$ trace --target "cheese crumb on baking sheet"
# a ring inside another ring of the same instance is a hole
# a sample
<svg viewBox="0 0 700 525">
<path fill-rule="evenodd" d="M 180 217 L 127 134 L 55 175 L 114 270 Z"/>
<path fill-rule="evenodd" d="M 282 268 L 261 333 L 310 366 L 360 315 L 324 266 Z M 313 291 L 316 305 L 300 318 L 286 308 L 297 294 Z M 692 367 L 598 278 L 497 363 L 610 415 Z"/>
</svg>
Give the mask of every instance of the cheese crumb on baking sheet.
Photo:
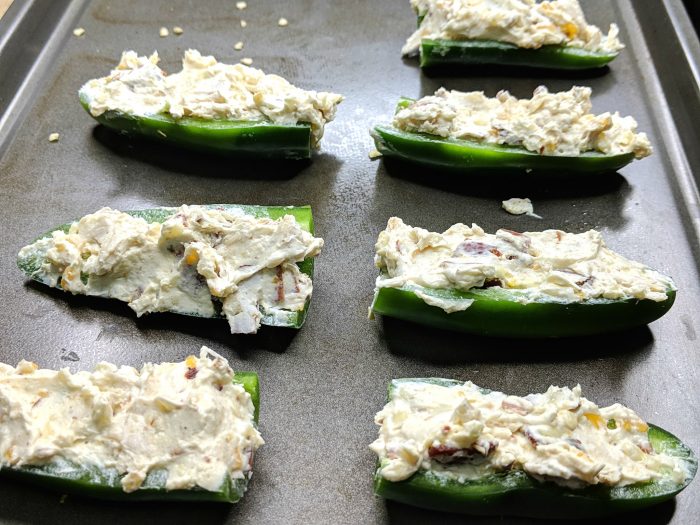
<svg viewBox="0 0 700 525">
<path fill-rule="evenodd" d="M 285 18 L 279 18 L 278 22 L 278 26 L 283 27 L 287 26 L 288 24 L 288 20 Z"/>
<path fill-rule="evenodd" d="M 241 59 L 240 62 L 248 66 L 252 65 L 254 59 L 246 57 Z"/>
<path fill-rule="evenodd" d="M 246 28 L 247 27 L 247 23 L 246 20 L 241 20 L 240 22 L 240 26 L 243 28 Z"/>
<path fill-rule="evenodd" d="M 177 26 L 173 27 L 172 31 L 175 35 L 179 35 L 183 34 L 184 30 L 180 26 Z"/>
<path fill-rule="evenodd" d="M 60 134 L 55 132 L 53 133 L 51 133 L 48 138 L 49 142 L 56 142 L 59 140 L 60 136 Z"/>
<path fill-rule="evenodd" d="M 165 27 L 161 27 L 159 31 L 160 38 L 161 37 L 167 37 L 169 34 L 169 32 L 167 28 Z"/>
<path fill-rule="evenodd" d="M 73 30 L 73 35 L 77 37 L 81 37 L 81 36 L 85 35 L 86 32 L 84 28 L 80 27 Z"/>
<path fill-rule="evenodd" d="M 244 1 L 240 1 L 236 3 L 236 8 L 240 10 L 243 10 L 247 8 L 247 3 Z"/>
<path fill-rule="evenodd" d="M 532 203 L 529 198 L 510 198 L 510 199 L 502 201 L 502 208 L 509 213 L 515 215 L 520 215 L 524 214 L 533 217 L 541 219 L 542 217 L 534 213 L 534 209 Z"/>
<path fill-rule="evenodd" d="M 241 40 L 234 45 L 234 49 L 237 50 L 242 50 L 244 46 L 244 44 Z"/>
</svg>

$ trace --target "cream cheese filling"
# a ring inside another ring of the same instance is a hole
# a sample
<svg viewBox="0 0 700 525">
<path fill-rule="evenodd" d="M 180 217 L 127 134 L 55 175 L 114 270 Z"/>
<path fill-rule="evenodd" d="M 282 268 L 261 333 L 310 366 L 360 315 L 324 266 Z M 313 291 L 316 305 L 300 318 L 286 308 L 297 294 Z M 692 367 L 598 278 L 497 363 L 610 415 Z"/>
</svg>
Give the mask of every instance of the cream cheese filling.
<svg viewBox="0 0 700 525">
<path fill-rule="evenodd" d="M 325 124 L 333 120 L 337 106 L 343 99 L 342 95 L 326 92 L 306 91 L 291 84 L 285 79 L 242 64 L 229 65 L 218 62 L 213 56 L 204 56 L 192 49 L 185 51 L 182 72 L 169 75 L 158 67 L 159 58 L 157 52 L 149 57 L 139 56 L 133 51 L 124 51 L 118 66 L 106 77 L 90 80 L 80 90 L 80 95 L 87 100 L 91 114 L 97 117 L 108 111 L 117 111 L 138 116 L 166 114 L 176 118 L 189 117 L 218 120 L 251 121 L 267 121 L 283 125 L 309 123 L 312 130 L 312 144 L 317 145 L 323 134 Z"/>
<path fill-rule="evenodd" d="M 403 55 L 417 54 L 422 39 L 471 40 L 492 40 L 509 43 L 524 48 L 536 49 L 546 45 L 561 45 L 582 48 L 593 52 L 612 53 L 618 52 L 625 47 L 618 38 L 619 30 L 616 24 L 611 24 L 607 36 L 596 26 L 588 24 L 578 0 L 558 0 L 538 2 L 534 0 L 411 0 L 412 8 L 423 18 L 418 29 L 408 39 L 402 50 Z"/>
<path fill-rule="evenodd" d="M 393 124 L 398 129 L 410 132 L 425 133 L 447 138 L 468 140 L 486 144 L 521 147 L 541 155 L 562 156 L 576 156 L 589 151 L 612 155 L 632 153 L 638 159 L 651 155 L 652 149 L 646 133 L 637 133 L 637 122 L 631 116 L 623 117 L 617 112 L 597 115 L 591 113 L 591 88 L 575 86 L 569 91 L 550 93 L 543 85 L 535 90 L 531 99 L 519 99 L 502 90 L 492 99 L 480 91 L 469 92 L 449 91 L 441 87 L 434 95 L 421 98 L 395 114 Z"/>
<path fill-rule="evenodd" d="M 15 367 L 0 363 L 0 466 L 14 468 L 52 464 L 64 460 L 82 466 L 118 470 L 124 492 L 137 491 L 150 472 L 157 470 L 167 472 L 166 490 L 201 488 L 218 492 L 228 477 L 233 480 L 251 476 L 253 454 L 264 442 L 254 424 L 254 406 L 250 396 L 241 385 L 232 383 L 234 373 L 225 359 L 204 346 L 198 358 L 191 356 L 181 363 L 145 364 L 141 370 L 102 362 L 91 372 L 84 371 L 72 373 L 66 368 L 57 371 L 38 368 L 34 363 L 22 361 Z"/>
<path fill-rule="evenodd" d="M 441 234 L 406 225 L 400 218 L 392 217 L 377 239 L 375 262 L 381 273 L 376 282 L 377 289 L 385 287 L 412 289 L 429 304 L 441 308 L 449 313 L 466 309 L 473 303 L 469 299 L 461 301 L 441 298 L 429 293 L 430 289 L 444 289 L 464 291 L 491 285 L 514 291 L 514 300 L 524 303 L 535 302 L 555 302 L 566 303 L 601 300 L 625 300 L 630 299 L 664 301 L 675 287 L 671 279 L 642 264 L 629 260 L 607 248 L 600 233 L 592 229 L 579 235 L 558 230 L 520 233 L 503 229 L 489 235 L 474 223 L 471 227 L 457 223 Z"/>
<path fill-rule="evenodd" d="M 688 475 L 685 465 L 678 459 L 654 452 L 647 435 L 648 425 L 630 409 L 618 404 L 602 408 L 582 396 L 580 385 L 572 389 L 552 386 L 544 393 L 519 397 L 497 392 L 486 392 L 470 382 L 450 387 L 420 382 L 399 382 L 391 400 L 375 417 L 375 423 L 380 426 L 379 437 L 369 446 L 381 460 L 379 475 L 390 481 L 401 481 L 420 471 L 430 471 L 437 475 L 462 481 L 482 478 L 490 474 L 511 469 L 519 469 L 540 480 L 549 480 L 571 487 L 594 485 L 622 486 L 662 478 L 671 478 L 676 483 L 683 483 Z"/>
<path fill-rule="evenodd" d="M 313 290 L 311 279 L 300 271 L 296 263 L 319 254 L 324 241 L 302 230 L 291 214 L 275 220 L 222 210 L 183 205 L 163 223 L 151 222 L 108 208 L 104 208 L 73 223 L 67 233 L 60 231 L 21 249 L 19 258 L 33 256 L 45 261 L 35 277 L 52 286 L 59 285 L 72 293 L 114 298 L 126 301 L 137 314 L 164 311 L 211 317 L 217 314 L 216 300 L 229 322 L 232 333 L 255 333 L 260 326 L 263 316 L 283 320 L 288 313 L 302 311 Z"/>
</svg>

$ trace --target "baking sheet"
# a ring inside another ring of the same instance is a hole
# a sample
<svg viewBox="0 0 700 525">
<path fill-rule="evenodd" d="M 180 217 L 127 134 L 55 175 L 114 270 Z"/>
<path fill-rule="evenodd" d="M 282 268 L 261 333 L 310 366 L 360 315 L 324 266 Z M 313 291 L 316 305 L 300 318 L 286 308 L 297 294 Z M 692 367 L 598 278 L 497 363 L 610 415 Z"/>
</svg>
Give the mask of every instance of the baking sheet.
<svg viewBox="0 0 700 525">
<path fill-rule="evenodd" d="M 407 1 L 249 1 L 247 10 L 238 11 L 232 1 L 149 0 L 68 2 L 61 16 L 45 19 L 41 52 L 20 86 L 21 99 L 6 107 L 0 131 L 0 296 L 2 300 L 0 360 L 12 364 L 25 357 L 49 368 L 90 369 L 102 359 L 124 365 L 179 360 L 206 344 L 227 357 L 235 369 L 258 371 L 262 383 L 261 430 L 267 442 L 257 455 L 254 478 L 242 503 L 232 506 L 177 504 L 112 504 L 59 495 L 0 480 L 0 523 L 459 523 L 466 518 L 429 512 L 375 499 L 371 481 L 376 459 L 366 446 L 377 436 L 372 415 L 383 406 L 387 382 L 393 377 L 436 376 L 457 378 L 519 395 L 557 385 L 581 384 L 586 395 L 600 404 L 620 402 L 637 410 L 641 416 L 677 434 L 700 453 L 697 334 L 700 329 L 696 188 L 692 172 L 700 167 L 697 150 L 686 155 L 683 141 L 692 138 L 700 105 L 691 62 L 681 47 L 697 45 L 695 38 L 679 32 L 684 19 L 673 2 L 588 1 L 584 6 L 590 22 L 603 26 L 615 20 L 628 47 L 604 74 L 594 77 L 476 69 L 469 78 L 425 77 L 414 62 L 401 60 L 399 49 L 416 24 Z M 225 322 L 155 314 L 137 320 L 126 304 L 64 294 L 27 281 L 15 266 L 16 251 L 46 229 L 106 206 L 124 209 L 211 202 L 312 205 L 318 234 L 327 242 L 316 266 L 313 301 L 305 327 L 297 333 L 269 329 L 256 336 L 230 336 Z M 389 319 L 367 320 L 376 272 L 372 262 L 375 237 L 393 214 L 410 224 L 441 231 L 458 221 L 476 222 L 489 231 L 502 227 L 523 231 L 556 228 L 577 232 L 599 228 L 612 248 L 673 276 L 680 290 L 673 311 L 647 328 L 605 337 L 552 341 L 499 340 L 443 333 Z M 654 156 L 626 167 L 603 188 L 591 187 L 583 177 L 564 187 L 532 188 L 528 194 L 513 194 L 509 187 L 474 196 L 467 183 L 410 180 L 369 159 L 371 124 L 389 120 L 398 96 L 422 97 L 443 85 L 451 89 L 497 91 L 506 87 L 516 96 L 528 96 L 539 83 L 558 91 L 581 83 L 594 89 L 594 110 L 633 115 L 656 147 Z M 311 165 L 280 168 L 260 179 L 261 167 L 129 141 L 97 126 L 78 104 L 77 90 L 85 80 L 107 74 L 125 48 L 145 54 L 158 49 L 165 70 L 176 71 L 184 50 L 191 47 L 230 63 L 248 55 L 264 71 L 279 74 L 303 88 L 340 92 L 346 96 Z M 675 500 L 634 517 L 646 523 L 695 524 L 700 513 L 700 486 L 697 481 Z M 500 199 L 530 196 L 541 219 L 505 214 Z M 530 523 L 516 518 L 467 518 L 474 523 Z M 182 26 L 184 35 L 159 38 L 159 27 Z M 77 25 L 87 30 L 83 38 L 70 35 Z M 59 143 L 47 142 L 51 132 L 60 132 Z M 277 27 L 279 16 L 289 19 L 288 27 Z M 246 44 L 242 53 L 232 48 L 238 40 Z M 2 53 L 19 52 L 8 43 Z"/>
</svg>

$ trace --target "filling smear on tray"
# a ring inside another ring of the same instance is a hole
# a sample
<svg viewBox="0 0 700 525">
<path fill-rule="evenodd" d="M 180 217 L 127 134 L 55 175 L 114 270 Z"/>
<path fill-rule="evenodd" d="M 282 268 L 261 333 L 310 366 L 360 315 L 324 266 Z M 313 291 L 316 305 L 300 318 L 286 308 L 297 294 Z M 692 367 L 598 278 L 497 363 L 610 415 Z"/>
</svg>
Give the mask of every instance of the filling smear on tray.
<svg viewBox="0 0 700 525">
<path fill-rule="evenodd" d="M 500 287 L 514 292 L 512 300 L 522 302 L 552 302 L 569 303 L 582 301 L 644 299 L 660 302 L 667 299 L 667 293 L 676 288 L 672 280 L 644 265 L 627 259 L 607 248 L 600 233 L 594 230 L 579 234 L 553 230 L 520 233 L 504 229 L 490 235 L 474 223 L 471 227 L 458 222 L 443 233 L 430 232 L 424 229 L 407 225 L 399 218 L 392 217 L 377 239 L 375 262 L 381 273 L 376 282 L 377 288 L 391 287 L 409 289 L 430 305 L 438 307 L 449 313 L 466 309 L 473 303 L 472 299 L 441 298 L 429 293 L 430 289 L 449 289 L 463 291 L 488 287 Z"/>
<path fill-rule="evenodd" d="M 119 65 L 109 76 L 88 81 L 80 90 L 80 96 L 87 100 L 91 114 L 96 117 L 108 111 L 113 111 L 140 116 L 164 114 L 177 118 L 190 117 L 212 120 L 241 121 L 266 121 L 286 125 L 301 123 L 311 124 L 313 145 L 317 145 L 323 134 L 325 124 L 333 120 L 337 105 L 344 99 L 341 95 L 325 92 L 307 91 L 294 86 L 283 78 L 242 64 L 229 65 L 220 63 L 212 56 L 204 56 L 195 50 L 187 50 L 184 55 L 182 72 L 169 75 L 158 67 L 159 58 L 157 52 L 149 57 L 139 56 L 133 51 L 123 52 Z"/>
<path fill-rule="evenodd" d="M 618 112 L 596 115 L 591 113 L 591 88 L 576 86 L 565 92 L 551 93 L 542 85 L 535 90 L 531 99 L 517 99 L 506 91 L 500 91 L 495 98 L 486 97 L 482 91 L 469 92 L 451 91 L 441 88 L 432 96 L 423 97 L 397 112 L 394 117 L 393 126 L 403 131 L 435 135 L 445 138 L 473 141 L 485 144 L 521 147 L 541 155 L 560 156 L 576 156 L 590 151 L 613 155 L 633 153 L 637 160 L 652 154 L 652 148 L 646 134 L 636 132 L 637 122 L 631 117 L 621 117 Z"/>
<path fill-rule="evenodd" d="M 181 363 L 145 364 L 140 371 L 128 366 L 119 367 L 105 362 L 98 364 L 94 372 L 38 369 L 36 364 L 23 360 L 15 367 L 0 363 L 0 467 L 15 468 L 50 465 L 70 470 L 69 465 L 104 470 L 117 469 L 123 491 L 129 492 L 138 490 L 152 471 L 166 471 L 167 477 L 163 487 L 167 490 L 199 488 L 217 492 L 228 479 L 235 480 L 250 477 L 254 451 L 264 443 L 254 424 L 254 406 L 250 396 L 241 385 L 232 383 L 234 374 L 225 359 L 204 346 L 199 357 L 191 356 Z"/>
<path fill-rule="evenodd" d="M 541 481 L 551 481 L 573 488 L 591 485 L 623 486 L 663 478 L 670 478 L 676 483 L 683 483 L 689 475 L 684 462 L 653 450 L 647 435 L 648 426 L 635 412 L 619 404 L 601 408 L 582 396 L 580 385 L 572 389 L 552 386 L 543 394 L 532 394 L 522 397 L 484 391 L 470 382 L 456 386 L 445 386 L 416 381 L 398 382 L 390 401 L 374 418 L 381 427 L 378 439 L 370 446 L 381 460 L 379 475 L 390 481 L 401 481 L 420 471 L 428 471 L 437 476 L 462 482 L 483 478 L 494 473 L 515 469 L 521 470 Z"/>
<path fill-rule="evenodd" d="M 588 24 L 577 0 L 558 0 L 539 2 L 532 0 L 411 0 L 411 5 L 422 19 L 418 29 L 407 41 L 402 50 L 403 55 L 410 55 L 418 52 L 422 39 L 467 40 L 491 40 L 513 44 L 522 48 L 536 49 L 546 45 L 560 45 L 581 48 L 593 52 L 616 53 L 625 47 L 618 38 L 619 30 L 616 24 L 611 24 L 607 35 L 603 34 L 598 27 Z"/>
<path fill-rule="evenodd" d="M 300 271 L 296 263 L 319 254 L 324 241 L 303 230 L 291 214 L 276 220 L 216 209 L 183 205 L 163 223 L 152 222 L 109 208 L 104 208 L 73 223 L 68 232 L 58 231 L 23 248 L 19 254 L 20 258 L 34 257 L 43 262 L 34 278 L 73 293 L 115 298 L 125 301 L 139 315 L 150 312 L 167 311 L 209 317 L 216 316 L 219 305 L 229 322 L 232 333 L 254 333 L 260 326 L 263 315 L 283 318 L 289 313 L 303 310 L 312 293 L 312 280 Z"/>
</svg>

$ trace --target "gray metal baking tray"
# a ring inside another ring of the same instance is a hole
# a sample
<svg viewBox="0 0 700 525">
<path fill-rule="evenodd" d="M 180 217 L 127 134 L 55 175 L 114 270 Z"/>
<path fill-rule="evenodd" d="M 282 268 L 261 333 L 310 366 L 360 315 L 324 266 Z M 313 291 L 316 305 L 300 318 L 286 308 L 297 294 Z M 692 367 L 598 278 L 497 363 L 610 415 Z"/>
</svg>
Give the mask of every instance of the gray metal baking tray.
<svg viewBox="0 0 700 525">
<path fill-rule="evenodd" d="M 627 48 L 604 74 L 591 77 L 476 69 L 464 78 L 424 76 L 414 62 L 401 60 L 399 48 L 416 23 L 406 0 L 302 1 L 249 0 L 247 10 L 237 11 L 232 0 L 16 1 L 0 23 L 0 239 L 0 361 L 14 363 L 24 357 L 45 366 L 90 369 L 101 360 L 137 366 L 146 361 L 177 361 L 205 344 L 228 357 L 234 368 L 259 371 L 262 382 L 261 430 L 267 442 L 256 458 L 255 475 L 246 498 L 237 505 L 117 505 L 59 495 L 0 481 L 0 523 L 386 523 L 463 522 L 464 518 L 427 512 L 376 499 L 372 493 L 373 456 L 367 447 L 377 434 L 372 415 L 383 405 L 388 380 L 402 376 L 446 376 L 517 394 L 579 383 L 589 397 L 600 403 L 620 402 L 635 408 L 643 417 L 674 432 L 700 454 L 700 404 L 698 398 L 700 295 L 698 272 L 700 214 L 695 174 L 700 172 L 699 46 L 680 2 L 586 1 L 584 8 L 591 22 L 604 26 L 616 20 Z M 104 206 L 127 209 L 186 203 L 311 204 L 326 248 L 318 260 L 313 301 L 306 326 L 296 334 L 269 330 L 252 337 L 230 336 L 225 322 L 158 315 L 137 319 L 124 304 L 69 296 L 28 282 L 14 265 L 18 249 L 46 229 Z M 555 227 L 578 232 L 594 227 L 603 231 L 611 247 L 675 277 L 679 290 L 677 303 L 668 315 L 644 329 L 600 338 L 554 341 L 494 340 L 437 332 L 395 321 L 366 319 L 376 273 L 372 261 L 375 237 L 393 214 L 410 223 L 439 231 L 458 221 L 477 222 L 489 231 L 502 226 L 520 231 Z M 559 91 L 577 83 L 593 86 L 595 110 L 615 110 L 635 116 L 656 147 L 654 156 L 628 166 L 604 188 L 593 187 L 585 178 L 519 195 L 502 186 L 491 195 L 472 195 L 466 183 L 427 184 L 407 179 L 368 159 L 370 124 L 389 119 L 397 97 L 426 95 L 440 86 L 493 93 L 505 87 L 523 97 L 541 83 Z M 256 67 L 285 76 L 300 87 L 338 91 L 347 97 L 312 164 L 282 169 L 260 179 L 259 167 L 128 141 L 97 126 L 78 104 L 76 93 L 83 81 L 106 74 L 124 49 L 160 52 L 165 70 L 176 70 L 184 50 L 193 47 L 229 63 L 250 55 Z M 696 480 L 677 500 L 633 517 L 641 523 L 694 524 L 700 515 L 700 481 Z M 503 213 L 499 198 L 530 196 L 543 220 Z M 182 26 L 184 35 L 159 38 L 159 27 Z M 468 519 L 475 523 L 528 523 L 528 519 Z M 84 37 L 73 37 L 73 27 L 85 27 Z M 246 43 L 244 53 L 232 49 L 239 39 Z M 47 142 L 51 131 L 62 135 L 57 143 Z M 289 19 L 288 27 L 277 27 L 279 16 Z"/>
</svg>

